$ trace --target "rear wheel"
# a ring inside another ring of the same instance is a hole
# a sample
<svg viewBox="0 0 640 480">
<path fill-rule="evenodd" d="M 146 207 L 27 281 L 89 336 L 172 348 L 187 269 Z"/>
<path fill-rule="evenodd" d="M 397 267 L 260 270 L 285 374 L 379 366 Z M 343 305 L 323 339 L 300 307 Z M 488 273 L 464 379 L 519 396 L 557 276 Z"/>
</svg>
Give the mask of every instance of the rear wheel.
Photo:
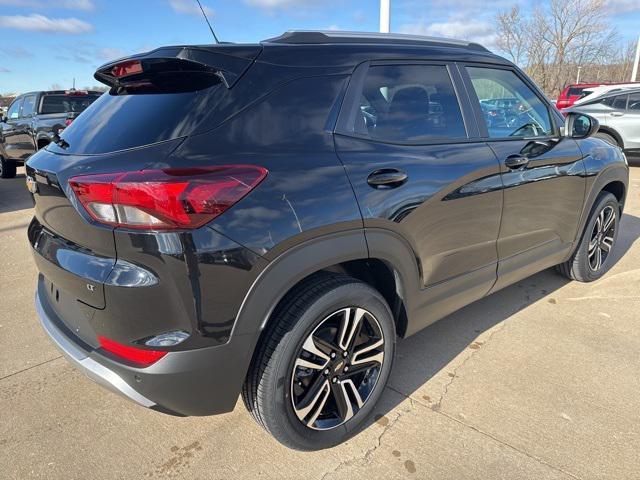
<svg viewBox="0 0 640 480">
<path fill-rule="evenodd" d="M 605 132 L 604 132 L 599 131 L 594 134 L 594 136 L 601 139 L 614 146 L 620 146 L 616 139 L 611 135 Z"/>
<path fill-rule="evenodd" d="M 558 266 L 558 271 L 566 277 L 583 282 L 590 282 L 596 280 L 605 274 L 611 266 L 612 251 L 617 240 L 620 211 L 620 206 L 615 196 L 608 192 L 601 192 L 595 203 L 579 244 L 571 259 Z"/>
<path fill-rule="evenodd" d="M 256 421 L 284 445 L 301 450 L 315 450 L 334 446 L 354 435 L 371 413 L 382 392 L 390 373 L 395 344 L 395 330 L 391 312 L 383 297 L 374 289 L 354 278 L 343 275 L 324 275 L 311 278 L 295 290 L 275 313 L 257 351 L 243 389 L 244 402 Z"/>
<path fill-rule="evenodd" d="M 17 167 L 15 163 L 11 161 L 7 160 L 3 157 L 0 156 L 0 178 L 14 178 L 16 175 L 16 171 Z"/>
</svg>

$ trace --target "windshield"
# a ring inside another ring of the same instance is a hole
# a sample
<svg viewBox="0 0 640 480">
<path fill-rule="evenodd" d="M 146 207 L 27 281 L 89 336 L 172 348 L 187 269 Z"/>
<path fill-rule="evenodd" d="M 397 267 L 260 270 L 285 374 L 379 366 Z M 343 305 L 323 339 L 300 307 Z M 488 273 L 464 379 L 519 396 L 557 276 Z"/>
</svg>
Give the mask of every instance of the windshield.
<svg viewBox="0 0 640 480">
<path fill-rule="evenodd" d="M 76 112 L 82 112 L 97 99 L 99 98 L 99 95 L 95 94 L 72 96 L 74 95 L 56 94 L 43 95 L 40 112 L 42 114 L 52 114 Z"/>
</svg>

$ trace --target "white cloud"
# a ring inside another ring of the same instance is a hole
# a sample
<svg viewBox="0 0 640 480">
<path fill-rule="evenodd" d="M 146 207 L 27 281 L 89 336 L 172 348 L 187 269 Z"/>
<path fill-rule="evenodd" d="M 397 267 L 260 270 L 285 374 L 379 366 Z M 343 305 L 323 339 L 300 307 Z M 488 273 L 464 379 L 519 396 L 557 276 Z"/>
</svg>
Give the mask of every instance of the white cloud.
<svg viewBox="0 0 640 480">
<path fill-rule="evenodd" d="M 97 58 L 101 60 L 108 61 L 117 60 L 115 59 L 121 58 L 127 55 L 127 53 L 125 50 L 118 48 L 112 48 L 106 47 L 108 48 L 103 48 L 99 49 L 96 53 Z"/>
<path fill-rule="evenodd" d="M 203 15 L 196 1 L 194 0 L 169 0 L 169 3 L 175 12 L 182 14 L 196 15 L 198 16 Z M 205 12 L 208 17 L 214 15 L 214 11 L 210 8 L 203 4 L 202 6 Z"/>
<path fill-rule="evenodd" d="M 640 2 L 637 0 L 608 0 L 605 5 L 609 12 L 615 15 L 625 13 L 640 11 Z"/>
<path fill-rule="evenodd" d="M 399 30 L 403 33 L 450 38 L 475 42 L 488 46 L 493 46 L 497 38 L 494 27 L 491 23 L 484 21 L 476 21 L 453 20 L 445 22 L 440 22 L 428 24 L 420 23 L 402 25 Z"/>
<path fill-rule="evenodd" d="M 38 14 L 33 14 L 29 15 L 0 16 L 0 27 L 23 30 L 53 33 L 76 34 L 91 32 L 94 29 L 92 25 L 76 18 L 51 18 Z"/>
<path fill-rule="evenodd" d="M 47 1 L 43 0 L 0 0 L 0 5 L 9 6 L 15 6 L 33 8 L 42 8 L 51 7 L 87 11 L 91 11 L 95 9 L 95 5 L 92 0 L 51 0 Z"/>
</svg>

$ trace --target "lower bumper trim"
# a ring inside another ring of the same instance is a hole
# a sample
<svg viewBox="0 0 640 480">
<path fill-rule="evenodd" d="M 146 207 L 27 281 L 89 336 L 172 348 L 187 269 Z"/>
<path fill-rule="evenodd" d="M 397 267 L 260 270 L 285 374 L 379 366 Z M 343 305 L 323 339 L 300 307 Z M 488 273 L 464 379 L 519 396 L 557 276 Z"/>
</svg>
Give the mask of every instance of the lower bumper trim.
<svg viewBox="0 0 640 480">
<path fill-rule="evenodd" d="M 115 372 L 97 362 L 88 356 L 88 353 L 82 350 L 65 336 L 63 332 L 58 329 L 46 313 L 41 302 L 38 291 L 36 294 L 36 310 L 42 326 L 58 348 L 69 361 L 79 370 L 92 380 L 106 388 L 142 406 L 149 408 L 153 407 L 157 404 L 142 395 L 134 389 Z"/>
</svg>

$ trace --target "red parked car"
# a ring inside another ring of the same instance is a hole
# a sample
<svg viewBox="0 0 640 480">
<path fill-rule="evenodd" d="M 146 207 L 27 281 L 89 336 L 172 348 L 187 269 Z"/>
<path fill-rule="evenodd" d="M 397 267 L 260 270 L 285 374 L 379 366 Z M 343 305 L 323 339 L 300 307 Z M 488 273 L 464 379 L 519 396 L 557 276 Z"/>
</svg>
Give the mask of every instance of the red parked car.
<svg viewBox="0 0 640 480">
<path fill-rule="evenodd" d="M 611 85 L 618 85 L 633 86 L 632 83 L 626 82 L 602 82 L 598 83 L 584 83 L 570 84 L 565 87 L 557 99 L 556 106 L 559 109 L 567 108 L 571 106 L 579 99 L 583 97 L 583 91 L 588 88 Z M 640 82 L 638 82 L 639 86 Z"/>
<path fill-rule="evenodd" d="M 557 100 L 556 107 L 559 109 L 567 108 L 573 105 L 581 96 L 584 89 L 592 87 L 596 87 L 601 85 L 605 85 L 607 83 L 582 83 L 578 84 L 571 84 L 566 86 L 562 91 Z"/>
</svg>

